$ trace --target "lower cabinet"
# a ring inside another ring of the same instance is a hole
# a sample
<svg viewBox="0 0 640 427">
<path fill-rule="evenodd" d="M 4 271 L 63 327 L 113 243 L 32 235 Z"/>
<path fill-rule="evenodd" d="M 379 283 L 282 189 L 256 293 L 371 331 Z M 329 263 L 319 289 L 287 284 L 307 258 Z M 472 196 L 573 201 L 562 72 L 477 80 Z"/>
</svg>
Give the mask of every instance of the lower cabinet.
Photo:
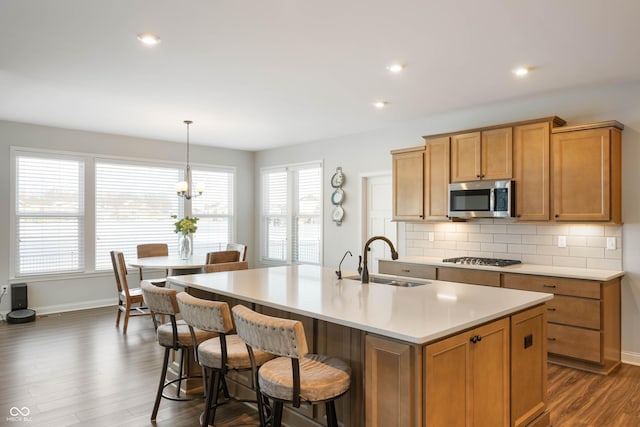
<svg viewBox="0 0 640 427">
<path fill-rule="evenodd" d="M 366 335 L 365 370 L 365 426 L 370 427 L 417 427 L 422 425 L 422 419 L 420 402 L 422 379 L 421 347 L 380 337 Z"/>
<path fill-rule="evenodd" d="M 427 426 L 510 426 L 510 350 L 509 319 L 505 318 L 426 346 L 425 355 L 425 413 Z"/>
</svg>

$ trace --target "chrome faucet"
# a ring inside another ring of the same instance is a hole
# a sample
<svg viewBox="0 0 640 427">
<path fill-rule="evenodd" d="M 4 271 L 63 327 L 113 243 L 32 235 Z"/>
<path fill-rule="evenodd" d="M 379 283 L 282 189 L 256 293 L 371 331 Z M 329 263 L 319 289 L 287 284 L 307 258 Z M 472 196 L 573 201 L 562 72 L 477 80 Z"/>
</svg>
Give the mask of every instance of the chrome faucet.
<svg viewBox="0 0 640 427">
<path fill-rule="evenodd" d="M 368 255 L 369 247 L 372 242 L 376 240 L 382 240 L 386 242 L 389 246 L 391 250 L 391 256 L 393 260 L 398 260 L 398 254 L 392 242 L 387 238 L 383 236 L 373 236 L 365 243 L 363 251 L 363 263 L 361 275 L 361 283 L 369 283 L 369 276 L 367 264 L 368 264 Z"/>
<path fill-rule="evenodd" d="M 339 266 L 337 271 L 335 271 L 336 274 L 338 279 L 342 279 L 342 276 L 341 265 L 345 258 L 347 254 L 351 256 L 352 256 L 352 254 L 348 249 L 343 256 L 339 264 Z"/>
</svg>

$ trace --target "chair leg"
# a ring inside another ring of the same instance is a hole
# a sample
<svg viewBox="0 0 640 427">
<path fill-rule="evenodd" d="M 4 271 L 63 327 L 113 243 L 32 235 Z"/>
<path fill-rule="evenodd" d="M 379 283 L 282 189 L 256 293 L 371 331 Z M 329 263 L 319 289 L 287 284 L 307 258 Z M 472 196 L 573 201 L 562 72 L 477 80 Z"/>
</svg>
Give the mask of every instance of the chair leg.
<svg viewBox="0 0 640 427">
<path fill-rule="evenodd" d="M 120 302 L 117 308 L 116 326 L 117 327 L 119 327 L 120 319 L 122 311 L 120 307 L 121 307 L 121 303 Z"/>
<path fill-rule="evenodd" d="M 208 417 L 205 413 L 205 418 L 210 425 L 214 425 L 215 418 L 219 395 L 220 389 L 220 382 L 222 374 L 221 370 L 213 370 L 212 386 L 210 388 L 210 395 L 207 396 L 208 401 L 210 399 L 209 405 L 205 409 L 206 412 L 209 412 Z"/>
<path fill-rule="evenodd" d="M 129 301 L 127 301 L 126 305 L 126 309 L 124 318 L 123 329 L 123 335 L 126 334 L 127 329 L 128 325 L 129 317 L 130 315 L 131 305 Z"/>
<path fill-rule="evenodd" d="M 208 371 L 210 372 L 205 403 L 205 410 L 204 415 L 202 419 L 202 427 L 206 427 L 209 425 L 213 425 L 213 419 L 211 419 L 211 411 L 212 403 L 217 405 L 217 392 L 215 388 L 215 382 L 218 381 L 218 373 L 211 369 Z M 215 412 L 212 416 L 215 417 Z M 214 395 L 215 397 L 215 403 L 214 402 Z"/>
<path fill-rule="evenodd" d="M 257 402 L 259 418 L 260 426 L 262 427 L 266 427 L 265 409 L 265 405 L 263 400 L 263 396 L 261 392 L 260 391 L 258 383 L 256 377 L 255 382 L 256 400 Z"/>
<path fill-rule="evenodd" d="M 164 360 L 160 379 L 158 389 L 154 406 L 151 417 L 151 421 L 155 421 L 159 407 L 160 401 L 162 397 L 166 376 L 169 360 L 170 352 L 170 348 L 166 347 L 165 349 Z"/>
<path fill-rule="evenodd" d="M 325 403 L 327 422 L 328 427 L 338 427 L 337 418 L 335 407 L 335 402 L 336 401 L 332 400 Z"/>
<path fill-rule="evenodd" d="M 279 400 L 274 399 L 273 420 L 272 426 L 275 427 L 281 427 L 282 418 L 283 412 L 283 402 Z"/>
<path fill-rule="evenodd" d="M 176 395 L 178 397 L 180 397 L 182 379 L 183 379 L 184 358 L 185 348 L 181 348 L 180 353 L 180 360 L 178 378 L 177 388 Z"/>
</svg>

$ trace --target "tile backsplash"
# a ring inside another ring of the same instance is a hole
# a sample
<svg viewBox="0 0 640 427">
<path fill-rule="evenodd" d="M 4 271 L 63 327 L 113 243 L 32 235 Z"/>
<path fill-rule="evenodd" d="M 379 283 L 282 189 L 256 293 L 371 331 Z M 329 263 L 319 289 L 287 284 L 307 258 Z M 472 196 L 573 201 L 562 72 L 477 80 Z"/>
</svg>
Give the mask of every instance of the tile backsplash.
<svg viewBox="0 0 640 427">
<path fill-rule="evenodd" d="M 409 256 L 447 257 L 468 256 L 518 259 L 525 263 L 544 265 L 612 270 L 622 270 L 622 225 L 580 225 L 576 224 L 558 225 L 542 225 L 515 223 L 504 219 L 483 219 L 464 222 L 404 223 L 404 244 L 405 254 Z M 615 249 L 607 249 L 607 238 L 615 238 Z M 566 240 L 566 247 L 559 247 L 558 242 L 563 235 Z"/>
</svg>

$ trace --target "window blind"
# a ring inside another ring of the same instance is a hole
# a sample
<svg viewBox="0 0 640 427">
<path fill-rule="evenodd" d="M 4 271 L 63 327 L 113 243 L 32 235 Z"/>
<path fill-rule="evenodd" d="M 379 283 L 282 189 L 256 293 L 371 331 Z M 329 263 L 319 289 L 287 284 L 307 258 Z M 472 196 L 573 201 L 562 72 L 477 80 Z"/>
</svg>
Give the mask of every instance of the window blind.
<svg viewBox="0 0 640 427">
<path fill-rule="evenodd" d="M 288 174 L 286 170 L 282 169 L 278 169 L 263 172 L 263 179 L 263 257 L 267 259 L 282 261 L 286 261 L 288 254 L 287 248 L 288 194 Z"/>
<path fill-rule="evenodd" d="M 95 267 L 97 271 L 112 269 L 109 252 L 113 250 L 123 251 L 126 259 L 136 258 L 136 245 L 144 243 L 168 243 L 170 253 L 176 253 L 178 237 L 174 230 L 172 214 L 182 218 L 181 198 L 176 196 L 175 184 L 182 179 L 182 171 L 176 168 L 142 164 L 130 164 L 96 159 L 96 188 L 95 192 L 96 216 Z"/>
<path fill-rule="evenodd" d="M 84 270 L 84 161 L 63 156 L 27 154 L 16 153 L 16 208 L 15 223 L 16 242 L 15 270 L 17 276 L 54 273 L 77 272 Z"/>
<path fill-rule="evenodd" d="M 205 190 L 202 195 L 192 200 L 192 215 L 201 218 L 198 222 L 198 229 L 194 237 L 194 253 L 204 253 L 212 251 L 225 250 L 227 243 L 231 242 L 233 227 L 233 205 L 234 172 L 229 170 L 212 171 L 208 170 L 192 170 L 192 180 L 194 185 L 199 184 L 203 185 Z"/>
<path fill-rule="evenodd" d="M 293 260 L 302 263 L 320 264 L 321 234 L 321 169 L 317 167 L 296 170 L 293 172 L 295 177 L 294 181 L 296 184 L 295 193 L 293 237 L 294 244 L 293 251 Z"/>
</svg>

